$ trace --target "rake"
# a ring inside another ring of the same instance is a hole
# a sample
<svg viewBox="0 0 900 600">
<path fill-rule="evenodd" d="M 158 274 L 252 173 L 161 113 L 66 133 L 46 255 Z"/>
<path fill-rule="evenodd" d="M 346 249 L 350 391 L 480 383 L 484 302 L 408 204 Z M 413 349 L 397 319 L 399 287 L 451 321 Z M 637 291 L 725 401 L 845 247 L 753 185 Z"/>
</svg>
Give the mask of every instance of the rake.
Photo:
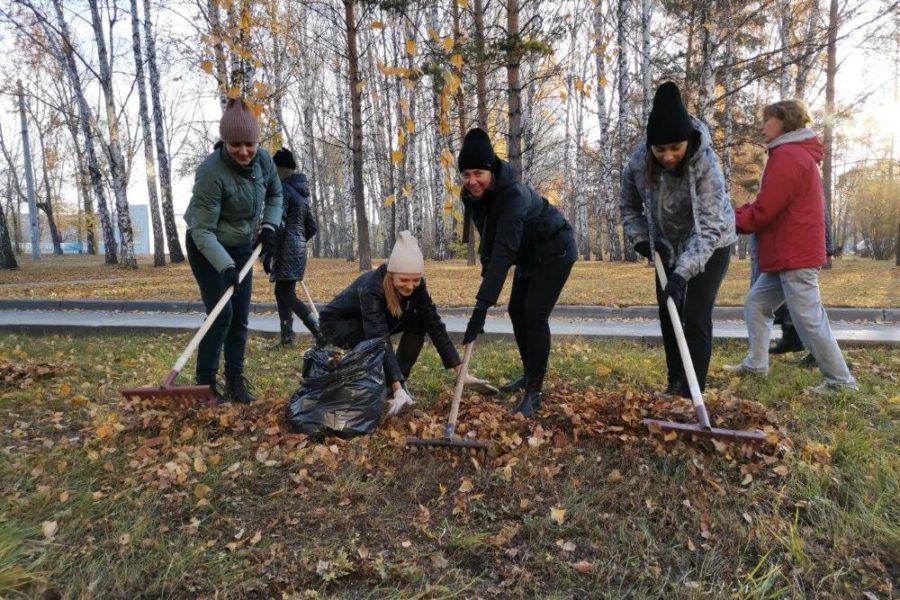
<svg viewBox="0 0 900 600">
<path fill-rule="evenodd" d="M 472 439 L 463 439 L 454 436 L 457 423 L 459 408 L 468 366 L 474 347 L 474 342 L 470 342 L 465 348 L 462 363 L 454 388 L 449 417 L 445 429 L 444 436 L 439 438 L 425 438 L 407 437 L 406 446 L 447 447 L 456 448 L 485 450 L 489 447 L 488 443 Z"/>
<path fill-rule="evenodd" d="M 683 368 L 689 387 L 694 410 L 699 424 L 691 424 L 647 418 L 640 420 L 643 425 L 658 427 L 662 430 L 666 430 L 707 437 L 756 442 L 765 440 L 765 433 L 755 430 L 735 430 L 711 427 L 707 411 L 697 379 L 688 347 L 686 342 L 677 307 L 672 299 L 667 297 L 666 302 L 667 307 L 677 341 L 679 351 L 683 364 Z M 657 274 L 662 288 L 666 288 L 667 280 L 659 254 L 654 251 L 654 262 Z"/>
<path fill-rule="evenodd" d="M 150 399 L 173 398 L 187 400 L 207 400 L 211 402 L 215 401 L 215 395 L 210 385 L 189 385 L 179 386 L 173 385 L 178 375 L 216 319 L 234 294 L 234 288 L 230 285 L 225 291 L 220 299 L 208 315 L 201 326 L 158 387 L 125 388 L 119 391 L 127 399 Z M 250 257 L 239 273 L 239 281 L 243 281 L 262 251 L 262 244 L 258 244 Z"/>
</svg>

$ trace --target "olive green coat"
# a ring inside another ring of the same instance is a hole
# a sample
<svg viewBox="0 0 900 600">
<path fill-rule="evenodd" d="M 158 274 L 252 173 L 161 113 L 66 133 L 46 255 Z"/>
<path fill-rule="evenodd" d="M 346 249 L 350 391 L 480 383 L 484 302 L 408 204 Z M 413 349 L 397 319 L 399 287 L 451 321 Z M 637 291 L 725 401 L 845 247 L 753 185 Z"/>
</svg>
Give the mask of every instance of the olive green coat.
<svg viewBox="0 0 900 600">
<path fill-rule="evenodd" d="M 234 261 L 225 249 L 252 243 L 262 223 L 266 223 L 278 228 L 282 215 L 282 187 L 271 156 L 261 147 L 251 163 L 245 167 L 238 165 L 228 154 L 223 144 L 211 153 L 197 169 L 191 199 L 184 216 L 192 238 L 198 249 L 219 273 L 234 265 Z"/>
</svg>

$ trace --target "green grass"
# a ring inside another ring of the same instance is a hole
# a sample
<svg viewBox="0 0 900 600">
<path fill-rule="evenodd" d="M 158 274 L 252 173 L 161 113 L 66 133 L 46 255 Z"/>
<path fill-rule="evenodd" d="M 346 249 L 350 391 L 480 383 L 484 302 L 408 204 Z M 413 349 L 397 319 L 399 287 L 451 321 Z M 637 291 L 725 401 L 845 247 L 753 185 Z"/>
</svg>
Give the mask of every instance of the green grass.
<svg viewBox="0 0 900 600">
<path fill-rule="evenodd" d="M 65 597 L 191 598 L 195 597 L 378 598 L 852 598 L 864 592 L 890 598 L 900 562 L 899 358 L 892 348 L 845 348 L 861 387 L 859 394 L 820 398 L 802 393 L 820 376 L 779 357 L 767 379 L 730 377 L 720 367 L 741 357 L 742 343 L 716 345 L 707 396 L 714 417 L 736 398 L 759 401 L 782 431 L 779 445 L 746 457 L 705 444 L 656 441 L 626 421 L 629 402 L 651 403 L 649 394 L 666 382 L 662 349 L 633 342 L 566 340 L 555 344 L 542 417 L 529 423 L 506 417 L 512 399 L 466 399 L 460 425 L 494 441 L 488 456 L 402 448 L 411 423 L 427 428 L 443 423 L 452 380 L 429 345 L 414 371 L 411 388 L 418 405 L 365 438 L 316 445 L 288 431 L 282 417 L 285 400 L 298 385 L 301 351 L 271 351 L 272 339 L 251 337 L 247 371 L 261 398 L 253 407 L 181 408 L 124 403 L 119 388 L 156 383 L 188 335 L 35 336 L 0 333 L 0 487 L 0 597 L 29 598 L 55 591 Z M 477 373 L 499 382 L 519 374 L 513 344 L 497 342 L 479 346 L 473 363 Z M 59 528 L 46 538 L 41 524 L 54 520 Z M 557 507 L 566 510 L 560 523 L 550 517 Z"/>
</svg>

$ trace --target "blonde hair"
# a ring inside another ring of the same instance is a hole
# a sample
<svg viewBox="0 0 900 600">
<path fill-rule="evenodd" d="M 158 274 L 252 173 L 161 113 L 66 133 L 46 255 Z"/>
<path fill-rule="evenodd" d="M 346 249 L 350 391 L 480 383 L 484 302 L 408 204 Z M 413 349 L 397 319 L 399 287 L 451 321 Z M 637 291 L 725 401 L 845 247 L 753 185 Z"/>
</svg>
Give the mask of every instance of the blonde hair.
<svg viewBox="0 0 900 600">
<path fill-rule="evenodd" d="M 388 311 L 396 318 L 399 319 L 402 315 L 402 309 L 400 303 L 400 299 L 392 280 L 393 274 L 392 272 L 388 271 L 383 280 L 383 287 L 387 304 Z"/>
<path fill-rule="evenodd" d="M 785 133 L 803 128 L 808 124 L 812 122 L 808 106 L 805 102 L 799 99 L 784 100 L 765 106 L 763 110 L 763 115 L 764 119 L 772 117 L 778 118 L 783 124 L 782 128 Z"/>
</svg>

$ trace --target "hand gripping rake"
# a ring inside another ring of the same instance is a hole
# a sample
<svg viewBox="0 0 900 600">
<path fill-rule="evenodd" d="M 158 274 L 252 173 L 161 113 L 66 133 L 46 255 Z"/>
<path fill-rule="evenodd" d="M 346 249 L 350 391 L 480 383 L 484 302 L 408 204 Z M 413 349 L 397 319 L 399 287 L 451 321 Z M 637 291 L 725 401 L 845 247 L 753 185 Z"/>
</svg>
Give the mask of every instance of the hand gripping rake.
<svg viewBox="0 0 900 600">
<path fill-rule="evenodd" d="M 754 430 L 734 430 L 711 427 L 705 403 L 704 403 L 686 341 L 677 308 L 672 298 L 666 298 L 666 304 L 676 337 L 685 375 L 690 389 L 693 406 L 699 424 L 690 424 L 646 418 L 641 420 L 641 423 L 650 426 L 657 426 L 661 429 L 708 437 L 747 441 L 761 441 L 765 439 L 765 433 Z M 658 253 L 654 252 L 654 262 L 657 274 L 662 288 L 666 287 L 667 281 L 662 262 Z"/>
<path fill-rule="evenodd" d="M 210 385 L 196 385 L 178 386 L 172 385 L 179 373 L 196 349 L 202 339 L 233 295 L 235 289 L 229 285 L 218 302 L 210 312 L 199 329 L 163 380 L 161 385 L 157 387 L 129 388 L 120 390 L 121 394 L 127 399 L 137 398 L 142 399 L 166 398 L 193 399 L 215 401 L 215 396 Z M 239 273 L 239 281 L 243 281 L 262 251 L 262 244 L 258 244 L 250 257 Z"/>
<path fill-rule="evenodd" d="M 462 364 L 455 384 L 450 412 L 443 437 L 437 438 L 423 438 L 407 437 L 406 446 L 423 446 L 469 448 L 483 450 L 488 448 L 488 443 L 476 440 L 454 437 L 460 403 L 468 366 L 474 347 L 474 341 L 465 346 Z"/>
</svg>

